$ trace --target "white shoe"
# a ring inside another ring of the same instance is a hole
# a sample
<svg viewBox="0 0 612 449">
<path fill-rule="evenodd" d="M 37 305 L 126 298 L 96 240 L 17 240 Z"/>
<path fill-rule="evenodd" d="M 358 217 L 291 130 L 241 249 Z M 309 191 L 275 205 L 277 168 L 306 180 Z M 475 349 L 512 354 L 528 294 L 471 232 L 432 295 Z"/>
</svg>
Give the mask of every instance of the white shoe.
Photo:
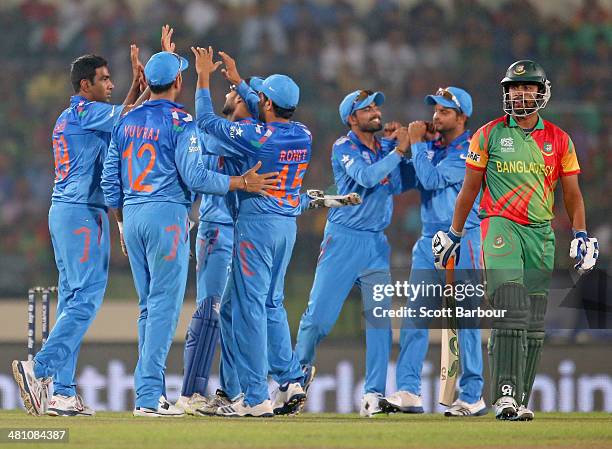
<svg viewBox="0 0 612 449">
<path fill-rule="evenodd" d="M 290 415 L 297 414 L 300 410 L 302 405 L 306 399 L 306 395 L 299 381 L 294 383 L 290 383 L 283 386 L 279 386 L 277 393 L 272 404 L 273 411 L 275 415 Z"/>
<path fill-rule="evenodd" d="M 424 413 L 422 401 L 422 397 L 407 391 L 402 391 L 400 390 L 386 397 L 381 398 L 379 402 L 379 406 L 384 413 L 395 413 L 399 412 L 417 414 Z"/>
<path fill-rule="evenodd" d="M 173 417 L 173 418 L 185 416 L 185 412 L 168 402 L 164 396 L 162 395 L 159 400 L 157 409 L 148 408 L 144 407 L 136 407 L 133 411 L 133 416 L 144 417 Z"/>
<path fill-rule="evenodd" d="M 47 415 L 54 416 L 95 416 L 95 411 L 84 404 L 80 395 L 71 396 L 53 395 L 48 404 Z"/>
<path fill-rule="evenodd" d="M 488 410 L 486 404 L 482 398 L 474 403 L 468 403 L 459 399 L 458 399 L 444 412 L 444 416 L 450 417 L 473 416 L 482 416 L 487 414 Z"/>
<path fill-rule="evenodd" d="M 495 411 L 495 417 L 500 420 L 515 420 L 517 417 L 517 411 L 518 407 L 517 403 L 513 397 L 509 396 L 502 396 L 496 401 L 494 405 Z"/>
<path fill-rule="evenodd" d="M 187 415 L 196 415 L 196 410 L 206 405 L 207 403 L 207 398 L 203 396 L 198 393 L 194 393 L 191 397 L 185 396 L 180 396 L 176 403 L 175 402 L 175 407 L 179 409 L 184 411 Z"/>
<path fill-rule="evenodd" d="M 187 414 L 192 415 L 193 411 L 190 406 L 189 401 L 190 401 L 190 397 L 186 396 L 180 396 L 179 398 L 174 405 L 178 409 L 183 411 Z"/>
<path fill-rule="evenodd" d="M 518 407 L 517 413 L 516 420 L 521 421 L 530 421 L 534 419 L 534 412 L 523 405 L 522 405 Z"/>
<path fill-rule="evenodd" d="M 52 379 L 36 378 L 34 374 L 34 361 L 21 361 L 13 360 L 12 367 L 13 376 L 19 387 L 20 393 L 25 407 L 29 414 L 37 416 L 43 415 L 47 412 L 48 394 L 48 385 Z"/>
<path fill-rule="evenodd" d="M 383 412 L 379 405 L 380 400 L 383 398 L 383 395 L 379 393 L 366 393 L 363 397 L 361 402 L 360 413 L 360 417 L 370 417 L 376 414 L 381 414 Z"/>
<path fill-rule="evenodd" d="M 261 418 L 268 417 L 273 417 L 274 415 L 273 409 L 270 400 L 266 400 L 259 404 L 252 406 L 250 406 L 244 403 L 244 398 L 241 399 L 229 405 L 218 408 L 216 415 L 230 417 L 257 417 Z"/>
</svg>

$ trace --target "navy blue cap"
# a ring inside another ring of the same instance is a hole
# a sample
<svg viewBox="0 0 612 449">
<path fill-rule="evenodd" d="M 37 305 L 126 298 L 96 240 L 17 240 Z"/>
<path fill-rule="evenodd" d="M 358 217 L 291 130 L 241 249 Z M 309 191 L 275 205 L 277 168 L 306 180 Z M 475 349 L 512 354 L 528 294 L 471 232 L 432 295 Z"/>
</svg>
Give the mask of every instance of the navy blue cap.
<svg viewBox="0 0 612 449">
<path fill-rule="evenodd" d="M 357 110 L 362 109 L 368 106 L 373 102 L 378 106 L 382 105 L 386 99 L 382 92 L 373 92 L 361 90 L 357 90 L 350 93 L 344 98 L 340 104 L 339 109 L 340 118 L 345 125 L 348 125 L 348 117 Z M 359 99 L 361 95 L 364 99 Z"/>
<path fill-rule="evenodd" d="M 187 60 L 175 53 L 163 51 L 151 56 L 145 67 L 145 75 L 147 82 L 150 86 L 162 86 L 174 82 L 180 72 L 188 68 L 189 64 Z"/>
<path fill-rule="evenodd" d="M 278 106 L 285 109 L 295 109 L 299 102 L 300 90 L 296 83 L 288 76 L 280 74 L 274 74 L 269 76 L 264 80 L 258 77 L 251 77 L 250 86 L 256 91 L 264 94 Z"/>
<path fill-rule="evenodd" d="M 444 107 L 458 110 L 468 117 L 470 117 L 473 111 L 472 102 L 472 98 L 468 92 L 460 88 L 450 86 L 452 87 L 442 88 L 438 89 L 435 95 L 427 95 L 424 100 L 425 104 L 432 105 L 438 104 Z"/>
</svg>

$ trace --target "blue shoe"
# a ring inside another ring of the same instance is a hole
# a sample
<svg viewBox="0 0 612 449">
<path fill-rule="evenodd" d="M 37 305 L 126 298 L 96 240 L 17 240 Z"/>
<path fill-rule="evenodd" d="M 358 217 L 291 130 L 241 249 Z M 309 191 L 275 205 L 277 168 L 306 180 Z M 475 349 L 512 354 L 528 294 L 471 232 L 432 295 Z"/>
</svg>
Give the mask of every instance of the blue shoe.
<svg viewBox="0 0 612 449">
<path fill-rule="evenodd" d="M 314 379 L 316 375 L 316 367 L 313 365 L 304 365 L 303 364 L 302 369 L 304 373 L 303 389 L 305 393 L 308 393 L 308 390 Z"/>
</svg>

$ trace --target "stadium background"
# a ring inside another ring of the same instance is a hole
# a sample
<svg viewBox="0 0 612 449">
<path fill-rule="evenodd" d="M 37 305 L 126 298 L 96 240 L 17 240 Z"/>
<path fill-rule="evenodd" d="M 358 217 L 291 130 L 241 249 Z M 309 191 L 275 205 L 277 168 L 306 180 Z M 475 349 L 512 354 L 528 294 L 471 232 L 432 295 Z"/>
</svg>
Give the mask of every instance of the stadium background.
<svg viewBox="0 0 612 449">
<path fill-rule="evenodd" d="M 458 85 L 473 94 L 474 114 L 468 125 L 473 130 L 501 113 L 500 80 L 506 67 L 516 59 L 531 58 L 543 64 L 552 83 L 552 100 L 542 115 L 571 133 L 582 169 L 581 181 L 590 233 L 599 238 L 602 250 L 599 263 L 604 270 L 609 266 L 612 231 L 610 216 L 612 116 L 610 80 L 612 65 L 612 0 L 489 0 L 402 1 L 384 0 L 335 1 L 331 0 L 272 1 L 232 0 L 55 0 L 4 0 L 0 5 L 0 86 L 0 251 L 0 408 L 11 408 L 17 399 L 8 372 L 8 361 L 25 353 L 25 294 L 29 286 L 56 284 L 56 274 L 47 225 L 47 214 L 53 178 L 50 132 L 56 118 L 72 94 L 68 80 L 69 62 L 82 53 L 94 52 L 108 58 L 115 87 L 113 101 L 121 102 L 129 83 L 129 43 L 138 43 L 144 63 L 158 49 L 161 24 L 170 23 L 175 29 L 176 50 L 187 57 L 190 44 L 211 45 L 236 57 L 242 76 L 287 72 L 301 86 L 301 102 L 295 118 L 307 124 L 313 133 L 313 156 L 303 187 L 332 187 L 330 149 L 334 140 L 345 132 L 338 118 L 337 105 L 347 92 L 361 87 L 385 91 L 387 101 L 383 108 L 383 120 L 407 121 L 431 118 L 431 108 L 422 104 L 423 96 L 441 86 Z M 612 354 L 608 332 L 594 332 L 571 325 L 571 330 L 555 333 L 544 353 L 543 370 L 551 382 L 541 378 L 537 407 L 545 410 L 612 410 Z M 101 315 L 84 347 L 80 369 L 93 387 L 96 369 L 100 392 L 120 378 L 127 382 L 135 360 L 135 295 L 128 263 L 114 238 L 108 291 Z M 352 397 L 363 374 L 363 344 L 359 294 L 353 294 L 321 355 L 323 373 L 336 397 L 319 403 L 328 410 L 353 411 Z M 286 302 L 293 332 L 307 301 L 326 213 L 314 210 L 300 217 L 298 238 L 286 281 Z M 393 248 L 392 263 L 396 271 L 409 269 L 411 248 L 420 231 L 418 195 L 413 192 L 396 197 L 393 223 L 387 232 Z M 566 255 L 571 231 L 561 197 L 557 195 L 555 227 L 557 238 L 556 267 L 567 267 L 571 262 Z M 186 322 L 182 320 L 168 364 L 169 378 L 180 373 L 181 343 Z M 181 101 L 193 112 L 195 72 L 187 72 Z M 219 74 L 213 78 L 213 101 L 220 108 L 227 85 Z M 195 280 L 190 276 L 183 319 L 191 312 L 195 294 Z M 117 408 L 115 393 L 105 392 L 101 407 Z M 438 361 L 435 347 L 429 359 L 432 383 L 436 376 Z M 580 393 L 591 392 L 592 403 L 576 400 Z M 116 374 L 120 362 L 127 375 Z M 580 321 L 569 316 L 567 323 Z"/>
</svg>

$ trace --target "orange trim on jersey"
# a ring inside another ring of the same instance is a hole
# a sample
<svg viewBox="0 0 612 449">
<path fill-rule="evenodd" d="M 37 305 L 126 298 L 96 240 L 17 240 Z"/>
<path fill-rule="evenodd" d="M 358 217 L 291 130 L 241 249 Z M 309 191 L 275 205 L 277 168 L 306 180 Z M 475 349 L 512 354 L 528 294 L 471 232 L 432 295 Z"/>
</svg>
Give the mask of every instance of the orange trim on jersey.
<svg viewBox="0 0 612 449">
<path fill-rule="evenodd" d="M 560 176 L 566 176 L 580 174 L 581 172 L 581 170 L 580 169 L 569 172 L 562 172 L 561 171 Z"/>
<path fill-rule="evenodd" d="M 485 167 L 481 167 L 475 166 L 470 163 L 466 161 L 466 167 L 470 167 L 469 168 L 474 170 L 483 172 L 486 171 L 486 165 Z"/>
</svg>

